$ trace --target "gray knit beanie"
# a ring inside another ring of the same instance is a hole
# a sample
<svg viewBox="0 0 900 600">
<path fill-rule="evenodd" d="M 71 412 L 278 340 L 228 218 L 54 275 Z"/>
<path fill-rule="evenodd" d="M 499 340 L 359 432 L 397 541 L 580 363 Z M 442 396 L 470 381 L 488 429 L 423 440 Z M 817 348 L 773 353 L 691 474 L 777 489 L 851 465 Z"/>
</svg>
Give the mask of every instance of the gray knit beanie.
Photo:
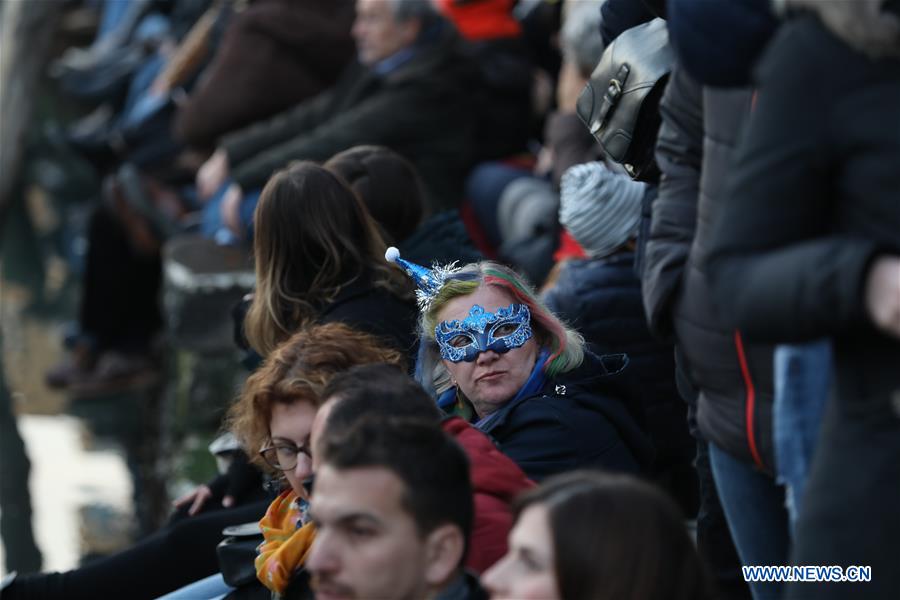
<svg viewBox="0 0 900 600">
<path fill-rule="evenodd" d="M 592 162 L 571 167 L 562 175 L 560 193 L 560 222 L 591 258 L 597 258 L 609 255 L 637 234 L 641 217 L 641 204 L 646 184 L 634 181 L 626 175 L 612 172 L 602 162 Z"/>
</svg>

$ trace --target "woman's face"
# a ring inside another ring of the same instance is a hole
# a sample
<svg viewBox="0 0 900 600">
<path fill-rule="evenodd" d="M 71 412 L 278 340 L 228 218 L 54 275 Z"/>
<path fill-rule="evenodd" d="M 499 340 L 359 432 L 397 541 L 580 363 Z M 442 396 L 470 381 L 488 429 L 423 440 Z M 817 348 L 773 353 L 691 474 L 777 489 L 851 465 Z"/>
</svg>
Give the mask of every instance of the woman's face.
<svg viewBox="0 0 900 600">
<path fill-rule="evenodd" d="M 272 413 L 270 423 L 271 445 L 279 448 L 279 460 L 289 461 L 292 454 L 296 453 L 296 464 L 293 469 L 283 471 L 294 492 L 302 498 L 306 498 L 307 494 L 302 483 L 313 474 L 311 452 L 311 433 L 317 410 L 311 402 L 300 401 L 292 404 L 275 403 L 272 407 Z"/>
<path fill-rule="evenodd" d="M 509 536 L 509 549 L 506 555 L 482 576 L 482 583 L 490 594 L 491 600 L 556 600 L 560 597 L 557 587 L 554 563 L 554 551 L 547 509 L 543 504 L 534 504 L 525 509 Z"/>
<path fill-rule="evenodd" d="M 469 400 L 480 417 L 493 413 L 513 397 L 528 379 L 534 367 L 538 351 L 538 345 L 533 337 L 519 347 L 511 349 L 502 354 L 491 350 L 480 352 L 474 361 L 451 362 L 447 360 L 443 361 L 453 381 Z M 447 302 L 437 315 L 439 322 L 465 319 L 474 305 L 480 305 L 487 312 L 494 312 L 515 302 L 502 288 L 488 285 L 480 287 L 472 294 L 457 297 Z"/>
</svg>

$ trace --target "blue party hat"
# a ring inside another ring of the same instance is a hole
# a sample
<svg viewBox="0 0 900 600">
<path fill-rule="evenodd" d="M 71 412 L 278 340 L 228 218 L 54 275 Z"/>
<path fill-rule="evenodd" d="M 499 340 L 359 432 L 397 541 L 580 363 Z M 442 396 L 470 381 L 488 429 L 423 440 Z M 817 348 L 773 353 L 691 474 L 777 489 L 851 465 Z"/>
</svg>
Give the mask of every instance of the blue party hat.
<svg viewBox="0 0 900 600">
<path fill-rule="evenodd" d="M 455 262 L 444 266 L 434 266 L 430 269 L 401 258 L 399 250 L 393 246 L 388 248 L 385 254 L 385 258 L 388 262 L 392 262 L 403 268 L 417 285 L 416 296 L 420 311 L 425 312 L 428 308 L 448 277 L 459 270 Z"/>
</svg>

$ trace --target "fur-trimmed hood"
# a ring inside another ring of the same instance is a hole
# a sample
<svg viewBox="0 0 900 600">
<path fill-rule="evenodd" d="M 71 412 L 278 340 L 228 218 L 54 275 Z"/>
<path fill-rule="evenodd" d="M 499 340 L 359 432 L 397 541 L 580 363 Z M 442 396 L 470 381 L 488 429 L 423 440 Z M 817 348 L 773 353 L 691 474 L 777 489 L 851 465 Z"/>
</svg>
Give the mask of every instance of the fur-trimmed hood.
<svg viewBox="0 0 900 600">
<path fill-rule="evenodd" d="M 851 47 L 873 58 L 889 57 L 900 58 L 900 3 L 896 0 L 773 0 L 773 4 L 778 12 L 784 14 L 790 11 L 809 11 L 817 14 L 825 26 L 835 35 Z M 889 4 L 893 5 L 891 9 L 886 8 Z"/>
</svg>

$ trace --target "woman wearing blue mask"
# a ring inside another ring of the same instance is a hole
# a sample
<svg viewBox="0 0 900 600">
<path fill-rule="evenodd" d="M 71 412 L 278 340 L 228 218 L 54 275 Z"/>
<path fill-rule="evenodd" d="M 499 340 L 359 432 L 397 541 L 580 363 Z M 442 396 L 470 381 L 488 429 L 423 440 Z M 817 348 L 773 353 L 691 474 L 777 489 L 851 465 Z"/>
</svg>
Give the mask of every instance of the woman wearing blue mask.
<svg viewBox="0 0 900 600">
<path fill-rule="evenodd" d="M 543 306 L 529 285 L 514 271 L 488 260 L 458 268 L 427 269 L 401 259 L 397 250 L 389 249 L 387 258 L 403 267 L 417 281 L 420 307 L 420 347 L 416 374 L 421 384 L 435 396 L 441 409 L 463 417 L 494 439 L 502 451 L 519 464 L 529 477 L 538 480 L 553 474 L 577 468 L 595 467 L 634 472 L 647 468 L 652 458 L 652 449 L 630 408 L 626 355 L 596 356 L 585 348 L 583 339 Z"/>
</svg>

